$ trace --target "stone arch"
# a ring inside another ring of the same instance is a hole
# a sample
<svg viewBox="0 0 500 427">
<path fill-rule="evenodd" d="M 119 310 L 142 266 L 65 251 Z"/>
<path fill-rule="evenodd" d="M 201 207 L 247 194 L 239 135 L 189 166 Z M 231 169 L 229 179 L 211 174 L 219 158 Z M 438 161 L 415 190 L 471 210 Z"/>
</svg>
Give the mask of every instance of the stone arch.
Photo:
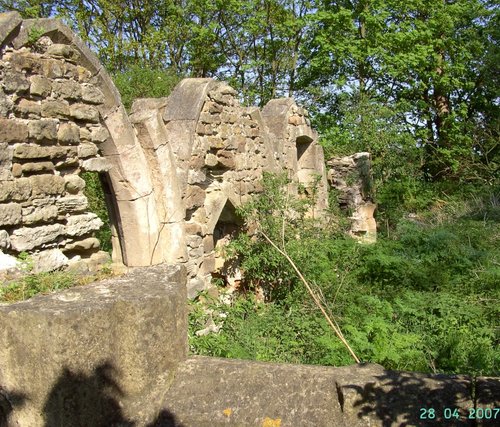
<svg viewBox="0 0 500 427">
<path fill-rule="evenodd" d="M 162 223 L 158 216 L 157 205 L 154 195 L 154 188 L 147 161 L 123 106 L 118 92 L 109 76 L 90 49 L 67 27 L 58 20 L 50 19 L 22 20 L 19 14 L 13 12 L 0 15 L 0 48 L 10 45 L 16 50 L 28 45 L 30 32 L 35 28 L 40 36 L 46 36 L 55 44 L 71 47 L 71 63 L 77 72 L 90 73 L 89 82 L 98 88 L 104 96 L 103 102 L 98 106 L 99 120 L 108 132 L 99 145 L 100 153 L 108 166 L 103 168 L 97 167 L 87 169 L 106 173 L 109 178 L 112 201 L 120 231 L 113 239 L 113 259 L 129 266 L 144 266 L 164 262 L 164 256 L 156 249 L 161 235 Z M 61 49 L 61 57 L 64 62 L 64 56 L 69 50 Z"/>
</svg>

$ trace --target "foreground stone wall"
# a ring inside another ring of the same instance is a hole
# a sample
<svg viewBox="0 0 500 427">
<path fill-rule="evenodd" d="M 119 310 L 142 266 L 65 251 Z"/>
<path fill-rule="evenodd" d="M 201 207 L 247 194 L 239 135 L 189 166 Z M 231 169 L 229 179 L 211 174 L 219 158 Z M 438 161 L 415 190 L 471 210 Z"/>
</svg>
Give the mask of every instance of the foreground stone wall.
<svg viewBox="0 0 500 427">
<path fill-rule="evenodd" d="M 28 301 L 0 307 L 0 426 L 99 426 L 145 424 L 153 421 L 164 402 L 165 394 L 172 381 L 176 365 L 187 358 L 187 315 L 185 273 L 181 267 L 155 266 L 136 270 L 128 275 L 81 287 L 76 287 L 58 294 L 35 297 Z"/>
<path fill-rule="evenodd" d="M 281 364 L 203 357 L 187 357 L 187 324 L 186 273 L 183 268 L 155 266 L 140 269 L 122 277 L 64 291 L 57 294 L 36 297 L 28 301 L 0 307 L 0 427 L 96 426 L 199 427 L 237 426 L 242 427 L 294 427 L 485 426 L 498 426 L 499 414 L 493 410 L 500 406 L 500 380 L 496 378 L 436 375 L 388 371 L 378 365 L 366 364 L 338 368 L 330 367 Z"/>
</svg>

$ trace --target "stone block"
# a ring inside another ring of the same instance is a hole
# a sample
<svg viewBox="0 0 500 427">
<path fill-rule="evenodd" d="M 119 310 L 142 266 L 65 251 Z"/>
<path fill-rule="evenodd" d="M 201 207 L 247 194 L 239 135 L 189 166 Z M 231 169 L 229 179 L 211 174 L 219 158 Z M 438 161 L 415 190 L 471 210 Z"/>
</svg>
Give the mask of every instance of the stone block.
<svg viewBox="0 0 500 427">
<path fill-rule="evenodd" d="M 49 46 L 46 51 L 46 55 L 55 58 L 65 59 L 71 61 L 76 62 L 80 56 L 79 52 L 74 48 L 68 45 L 64 44 L 57 44 L 57 43 Z"/>
<path fill-rule="evenodd" d="M 10 248 L 10 238 L 8 232 L 5 230 L 0 230 L 0 250 L 2 250 Z"/>
<path fill-rule="evenodd" d="M 77 145 L 80 141 L 80 128 L 74 123 L 68 122 L 70 123 L 61 123 L 57 132 L 57 138 L 62 144 Z"/>
<path fill-rule="evenodd" d="M 73 104 L 70 108 L 70 116 L 76 120 L 85 121 L 95 123 L 99 123 L 99 111 L 95 107 L 83 104 Z"/>
<path fill-rule="evenodd" d="M 22 221 L 24 225 L 29 225 L 41 222 L 47 222 L 52 221 L 56 219 L 58 215 L 58 211 L 56 206 L 52 205 L 46 206 L 30 206 L 26 208 L 23 208 L 22 217 Z"/>
<path fill-rule="evenodd" d="M 97 144 L 105 142 L 109 137 L 110 135 L 108 131 L 105 127 L 101 126 L 97 126 L 99 127 L 92 127 L 91 130 L 91 135 L 90 137 L 91 141 Z"/>
<path fill-rule="evenodd" d="M 65 188 L 68 193 L 72 194 L 76 194 L 83 190 L 84 189 L 86 184 L 84 180 L 77 175 L 71 174 L 70 175 L 66 175 L 64 176 L 65 184 Z"/>
<path fill-rule="evenodd" d="M 29 134 L 30 138 L 39 141 L 55 141 L 57 137 L 57 120 L 47 119 L 43 119 L 39 120 L 33 120 L 28 123 Z"/>
<path fill-rule="evenodd" d="M 100 245 L 99 239 L 92 237 L 91 238 L 87 238 L 82 240 L 66 244 L 64 248 L 65 251 L 87 251 L 93 249 L 98 249 Z"/>
<path fill-rule="evenodd" d="M 42 117 L 55 118 L 68 118 L 70 115 L 70 108 L 68 102 L 64 100 L 51 100 L 42 102 L 42 106 L 41 113 Z"/>
<path fill-rule="evenodd" d="M 50 249 L 44 251 L 38 252 L 31 254 L 33 265 L 33 273 L 37 273 L 48 272 L 60 269 L 68 265 L 68 258 L 63 254 L 61 250 L 57 249 Z"/>
<path fill-rule="evenodd" d="M 64 77 L 66 71 L 66 67 L 64 63 L 58 60 L 51 59 L 47 58 L 42 58 L 40 61 L 42 75 L 51 79 Z"/>
<path fill-rule="evenodd" d="M 93 104 L 100 104 L 104 103 L 104 96 L 101 90 L 93 85 L 87 84 L 82 87 L 82 98 L 85 102 Z"/>
<path fill-rule="evenodd" d="M 0 251 L 0 273 L 2 273 L 18 268 L 20 263 L 19 262 L 16 258 L 10 255 L 4 253 Z M 0 415 L 2 415 L 1 413 L 0 411 Z M 2 420 L 1 417 L 0 420 Z M 0 408 L 1 410 L 1 405 Z M 9 427 L 11 426 L 6 426 Z"/>
<path fill-rule="evenodd" d="M 49 295 L 41 295 L 27 301 L 0 307 L 0 382 L 8 394 L 7 401 L 12 401 L 17 392 L 27 397 L 24 405 L 16 406 L 10 416 L 11 424 L 22 426 L 136 426 L 153 425 L 165 400 L 165 395 L 172 381 L 177 364 L 187 358 L 187 316 L 185 270 L 179 267 L 158 266 L 138 269 L 127 275 Z"/>
<path fill-rule="evenodd" d="M 25 123 L 10 119 L 6 119 L 0 118 L 0 143 L 6 142 L 9 143 L 24 142 L 28 137 L 28 128 Z"/>
<path fill-rule="evenodd" d="M 106 158 L 102 157 L 95 157 L 97 158 L 92 158 L 81 161 L 81 166 L 84 171 L 102 172 L 106 172 L 110 170 L 112 166 Z"/>
<path fill-rule="evenodd" d="M 46 162 L 33 162 L 22 164 L 22 172 L 27 174 L 40 173 L 48 173 L 53 172 L 55 168 L 53 163 L 49 161 L 44 161 Z"/>
<path fill-rule="evenodd" d="M 189 185 L 186 191 L 185 202 L 186 209 L 191 209 L 195 207 L 203 206 L 205 199 L 205 191 L 201 187 L 194 185 Z"/>
<path fill-rule="evenodd" d="M 0 202 L 8 200 L 13 201 L 23 201 L 28 200 L 31 194 L 31 187 L 30 182 L 28 178 L 21 178 L 14 181 L 7 181 L 3 182 L 0 186 Z"/>
<path fill-rule="evenodd" d="M 20 204 L 16 203 L 9 203 L 5 204 L 0 204 L 0 226 L 3 226 L 19 224 L 21 221 L 21 216 L 22 208 Z"/>
<path fill-rule="evenodd" d="M 103 223 L 101 219 L 96 215 L 92 213 L 85 213 L 85 214 L 70 216 L 67 220 L 66 230 L 66 234 L 70 236 L 80 236 L 85 235 L 93 231 L 97 231 L 102 227 Z"/>
<path fill-rule="evenodd" d="M 0 145 L 0 182 L 10 180 L 12 179 L 12 175 L 11 171 L 13 154 L 13 149 L 10 145 L 3 141 Z"/>
<path fill-rule="evenodd" d="M 14 104 L 11 98 L 10 97 L 5 95 L 1 87 L 0 88 L 0 117 L 7 117 L 12 110 Z"/>
<path fill-rule="evenodd" d="M 37 175 L 29 177 L 29 181 L 31 185 L 32 191 L 33 196 L 41 195 L 56 195 L 64 193 L 65 183 L 64 178 L 60 176 L 56 175 L 50 175 L 46 174 L 44 175 Z"/>
<path fill-rule="evenodd" d="M 81 143 L 78 147 L 78 157 L 83 158 L 96 156 L 98 153 L 98 149 L 96 145 L 92 143 Z"/>
<path fill-rule="evenodd" d="M 52 90 L 52 85 L 50 80 L 43 76 L 35 75 L 29 78 L 31 83 L 30 88 L 30 94 L 37 96 L 45 97 L 49 96 Z"/>
<path fill-rule="evenodd" d="M 197 297 L 199 293 L 200 292 L 207 289 L 207 286 L 204 280 L 197 276 L 196 277 L 189 279 L 187 283 L 187 296 L 189 299 L 193 299 Z"/>
<path fill-rule="evenodd" d="M 179 366 L 175 379 L 165 398 L 165 410 L 175 415 L 176 425 L 203 427 L 222 426 L 245 426 L 320 427 L 344 427 L 342 408 L 339 402 L 332 368 L 298 365 L 279 364 L 203 357 L 192 357 Z"/>
<path fill-rule="evenodd" d="M 88 201 L 85 195 L 72 195 L 71 196 L 67 196 L 57 199 L 56 204 L 59 214 L 63 215 L 67 213 L 72 213 L 83 212 L 88 206 Z"/>
<path fill-rule="evenodd" d="M 5 92 L 10 93 L 14 93 L 12 92 L 19 93 L 25 92 L 30 88 L 30 83 L 23 73 L 14 71 L 5 71 L 3 77 L 2 82 Z"/>
<path fill-rule="evenodd" d="M 33 101 L 22 98 L 19 103 L 15 105 L 14 109 L 16 114 L 24 118 L 28 118 L 37 119 L 41 116 L 41 104 L 37 101 Z"/>
<path fill-rule="evenodd" d="M 77 100 L 81 98 L 82 94 L 82 89 L 80 85 L 76 82 L 72 80 L 62 80 L 60 81 L 53 81 L 52 87 L 54 95 L 65 99 L 72 100 Z"/>
<path fill-rule="evenodd" d="M 37 227 L 24 227 L 14 230 L 10 238 L 11 242 L 11 247 L 18 252 L 27 251 L 48 243 L 54 242 L 64 233 L 65 227 L 60 224 L 51 224 Z"/>
<path fill-rule="evenodd" d="M 73 156 L 77 154 L 77 150 L 73 147 L 48 146 L 44 146 L 36 144 L 19 144 L 15 146 L 14 153 L 14 158 L 19 159 L 51 159 L 64 157 L 69 156 Z"/>
</svg>

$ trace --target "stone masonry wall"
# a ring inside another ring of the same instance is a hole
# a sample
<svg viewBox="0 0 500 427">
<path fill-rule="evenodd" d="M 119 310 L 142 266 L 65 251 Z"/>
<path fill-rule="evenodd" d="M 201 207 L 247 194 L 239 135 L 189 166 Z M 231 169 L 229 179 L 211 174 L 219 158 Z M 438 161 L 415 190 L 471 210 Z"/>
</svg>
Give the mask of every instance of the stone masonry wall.
<svg viewBox="0 0 500 427">
<path fill-rule="evenodd" d="M 376 206 L 372 199 L 373 193 L 373 184 L 371 176 L 370 153 L 357 153 L 350 156 L 335 158 L 330 159 L 327 163 L 328 169 L 328 180 L 332 188 L 338 190 L 338 201 L 341 209 L 350 211 L 351 227 L 350 232 L 353 237 L 360 239 L 360 241 L 368 243 L 376 241 L 376 223 L 374 217 L 374 213 Z"/>
<path fill-rule="evenodd" d="M 94 232 L 102 226 L 102 222 L 95 214 L 88 212 L 88 201 L 83 192 L 86 183 L 78 175 L 85 171 L 107 171 L 110 166 L 99 152 L 99 144 L 107 139 L 108 133 L 102 122 L 97 107 L 104 103 L 104 95 L 90 80 L 92 76 L 87 69 L 76 64 L 79 54 L 75 49 L 65 44 L 53 43 L 49 37 L 42 37 L 33 46 L 16 49 L 6 44 L 0 51 L 0 248 L 5 253 L 16 255 L 22 252 L 28 252 L 33 255 L 35 271 L 49 271 L 75 262 L 83 258 L 93 262 L 102 262 L 107 256 L 99 250 L 99 242 L 94 236 Z"/>
</svg>

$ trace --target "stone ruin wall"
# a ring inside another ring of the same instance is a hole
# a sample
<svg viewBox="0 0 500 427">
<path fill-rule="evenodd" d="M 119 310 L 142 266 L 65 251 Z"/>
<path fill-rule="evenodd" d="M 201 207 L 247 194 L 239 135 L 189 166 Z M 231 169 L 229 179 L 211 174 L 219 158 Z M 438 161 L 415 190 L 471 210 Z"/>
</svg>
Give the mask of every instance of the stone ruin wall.
<svg viewBox="0 0 500 427">
<path fill-rule="evenodd" d="M 190 296 L 210 285 L 211 272 L 223 265 L 218 248 L 242 225 L 234 210 L 261 190 L 262 173 L 285 171 L 293 182 L 289 191 L 296 192 L 299 183 L 306 187 L 317 180 L 316 206 L 311 214 L 319 217 L 327 207 L 327 176 L 322 148 L 305 112 L 291 99 L 272 100 L 262 109 L 240 106 L 235 90 L 224 83 L 208 79 L 184 79 L 167 98 L 135 100 L 130 116 L 126 113 L 113 83 L 93 53 L 65 26 L 53 19 L 22 20 L 16 12 L 0 15 L 0 250 L 14 256 L 25 250 L 32 255 L 39 270 L 49 270 L 70 264 L 95 266 L 107 259 L 93 233 L 103 224 L 88 208 L 88 202 L 83 193 L 84 182 L 79 175 L 85 171 L 97 171 L 105 184 L 112 231 L 113 262 L 131 267 L 184 263 L 188 272 L 188 292 Z M 42 35 L 36 42 L 29 42 L 33 29 Z"/>
<path fill-rule="evenodd" d="M 373 181 L 371 175 L 371 159 L 369 153 L 358 153 L 349 156 L 332 158 L 327 163 L 328 172 L 327 176 L 330 186 L 338 191 L 338 197 L 339 207 L 350 214 L 351 223 L 350 234 L 361 241 L 367 243 L 371 243 L 376 241 L 377 230 L 374 215 L 376 205 L 373 200 Z"/>
<path fill-rule="evenodd" d="M 79 53 L 69 45 L 54 43 L 47 37 L 43 37 L 31 48 L 6 46 L 1 51 L 0 64 L 0 249 L 12 255 L 27 251 L 33 256 L 34 271 L 50 271 L 84 259 L 89 264 L 101 263 L 107 259 L 107 254 L 99 250 L 99 242 L 92 234 L 102 226 L 102 221 L 94 214 L 88 211 L 88 202 L 83 192 L 85 182 L 78 175 L 84 171 L 105 171 L 109 169 L 108 163 L 100 155 L 98 145 L 106 140 L 108 133 L 101 120 L 98 108 L 104 103 L 104 94 L 91 81 L 92 75 L 87 69 L 77 64 Z"/>
</svg>

